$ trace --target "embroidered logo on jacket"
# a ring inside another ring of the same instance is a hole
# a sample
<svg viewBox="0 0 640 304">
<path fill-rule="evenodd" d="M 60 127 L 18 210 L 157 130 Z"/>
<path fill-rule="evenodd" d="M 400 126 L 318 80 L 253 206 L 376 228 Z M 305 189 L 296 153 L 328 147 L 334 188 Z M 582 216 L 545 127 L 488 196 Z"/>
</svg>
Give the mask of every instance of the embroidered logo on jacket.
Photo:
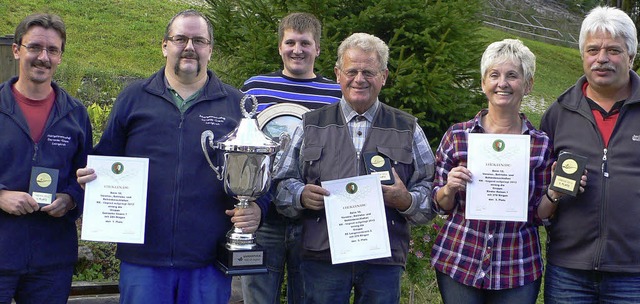
<svg viewBox="0 0 640 304">
<path fill-rule="evenodd" d="M 227 118 L 222 116 L 206 115 L 199 115 L 201 121 L 207 125 L 214 125 L 218 126 L 223 124 L 226 119 Z"/>
<path fill-rule="evenodd" d="M 53 146 L 59 146 L 64 147 L 68 146 L 71 140 L 71 137 L 69 136 L 58 135 L 48 134 L 46 139 L 48 143 L 52 145 Z"/>
</svg>

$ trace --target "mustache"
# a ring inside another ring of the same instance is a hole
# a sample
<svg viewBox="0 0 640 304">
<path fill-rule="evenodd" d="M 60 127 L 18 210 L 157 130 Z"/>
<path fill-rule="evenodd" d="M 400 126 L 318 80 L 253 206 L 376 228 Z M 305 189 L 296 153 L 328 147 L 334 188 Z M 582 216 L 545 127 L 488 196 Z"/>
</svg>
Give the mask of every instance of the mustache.
<svg viewBox="0 0 640 304">
<path fill-rule="evenodd" d="M 185 51 L 181 54 L 180 58 L 190 59 L 194 59 L 199 60 L 199 57 L 197 53 L 193 51 Z"/>
<path fill-rule="evenodd" d="M 49 61 L 36 60 L 33 64 L 34 67 L 43 67 L 49 69 L 51 68 L 51 62 Z"/>
<path fill-rule="evenodd" d="M 598 70 L 605 70 L 616 71 L 616 70 L 615 66 L 612 65 L 607 63 L 605 64 L 601 64 L 595 63 L 590 67 L 591 71 Z"/>
</svg>

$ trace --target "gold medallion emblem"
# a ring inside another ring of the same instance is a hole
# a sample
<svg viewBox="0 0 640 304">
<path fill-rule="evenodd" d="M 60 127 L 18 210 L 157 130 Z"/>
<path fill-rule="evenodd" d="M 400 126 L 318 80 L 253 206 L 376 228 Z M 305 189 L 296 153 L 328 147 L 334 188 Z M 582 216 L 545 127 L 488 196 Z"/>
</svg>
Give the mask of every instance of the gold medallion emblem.
<svg viewBox="0 0 640 304">
<path fill-rule="evenodd" d="M 371 163 L 373 166 L 378 168 L 383 166 L 385 162 L 383 157 L 379 156 L 380 155 L 376 155 L 371 158 Z"/>
<path fill-rule="evenodd" d="M 578 165 L 576 161 L 572 159 L 566 159 L 561 165 L 561 167 L 564 173 L 568 174 L 572 174 L 576 172 L 578 167 Z"/>
<path fill-rule="evenodd" d="M 52 179 L 52 178 L 49 174 L 45 173 L 39 173 L 36 178 L 36 182 L 40 187 L 45 188 L 51 185 Z"/>
</svg>

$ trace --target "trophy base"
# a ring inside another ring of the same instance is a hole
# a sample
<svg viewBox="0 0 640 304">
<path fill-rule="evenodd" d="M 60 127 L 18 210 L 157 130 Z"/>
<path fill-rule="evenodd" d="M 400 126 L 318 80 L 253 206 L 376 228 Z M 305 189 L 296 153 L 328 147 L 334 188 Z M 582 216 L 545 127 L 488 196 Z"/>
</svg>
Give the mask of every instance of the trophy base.
<svg viewBox="0 0 640 304">
<path fill-rule="evenodd" d="M 217 251 L 218 257 L 217 255 L 216 267 L 229 276 L 241 275 L 262 274 L 267 273 L 267 269 L 265 265 L 265 258 L 264 260 L 265 253 L 261 246 L 257 245 L 251 249 L 232 250 L 227 247 L 226 244 L 220 244 Z"/>
</svg>

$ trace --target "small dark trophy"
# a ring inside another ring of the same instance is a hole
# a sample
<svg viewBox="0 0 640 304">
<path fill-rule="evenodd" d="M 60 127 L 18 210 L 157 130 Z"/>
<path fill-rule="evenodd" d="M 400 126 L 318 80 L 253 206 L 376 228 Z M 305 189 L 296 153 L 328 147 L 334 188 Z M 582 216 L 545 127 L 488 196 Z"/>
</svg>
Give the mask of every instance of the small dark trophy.
<svg viewBox="0 0 640 304">
<path fill-rule="evenodd" d="M 394 185 L 395 181 L 392 171 L 391 163 L 389 158 L 385 156 L 375 152 L 371 152 L 369 153 L 363 153 L 363 158 L 365 163 L 365 167 L 368 174 L 374 174 L 379 176 L 382 184 L 387 185 Z"/>
<path fill-rule="evenodd" d="M 214 134 L 209 130 L 204 131 L 201 136 L 201 146 L 207 160 L 211 167 L 216 173 L 218 179 L 223 181 L 226 193 L 238 199 L 237 208 L 247 208 L 250 203 L 268 191 L 271 183 L 271 166 L 273 162 L 273 157 L 280 146 L 259 130 L 257 120 L 252 118 L 255 114 L 257 107 L 256 97 L 247 94 L 240 102 L 240 106 L 244 115 L 237 128 L 217 142 L 213 142 Z M 226 275 L 241 275 L 266 273 L 265 258 L 265 252 L 255 241 L 255 233 L 245 233 L 240 229 L 235 227 L 226 234 L 227 243 L 220 244 L 217 253 L 218 258 L 217 265 Z M 219 153 L 224 161 L 222 167 L 213 164 L 207 151 L 207 145 Z M 245 100 L 250 97 L 254 103 L 251 112 L 247 112 L 245 108 Z"/>
<path fill-rule="evenodd" d="M 586 165 L 587 159 L 586 157 L 564 151 L 559 154 L 554 172 L 554 175 L 549 188 L 555 191 L 561 192 L 575 197 L 579 191 L 581 176 L 582 176 Z"/>
<path fill-rule="evenodd" d="M 29 190 L 30 194 L 41 208 L 42 207 L 49 205 L 55 200 L 57 190 L 58 178 L 59 173 L 57 169 L 41 167 L 32 167 Z"/>
</svg>

